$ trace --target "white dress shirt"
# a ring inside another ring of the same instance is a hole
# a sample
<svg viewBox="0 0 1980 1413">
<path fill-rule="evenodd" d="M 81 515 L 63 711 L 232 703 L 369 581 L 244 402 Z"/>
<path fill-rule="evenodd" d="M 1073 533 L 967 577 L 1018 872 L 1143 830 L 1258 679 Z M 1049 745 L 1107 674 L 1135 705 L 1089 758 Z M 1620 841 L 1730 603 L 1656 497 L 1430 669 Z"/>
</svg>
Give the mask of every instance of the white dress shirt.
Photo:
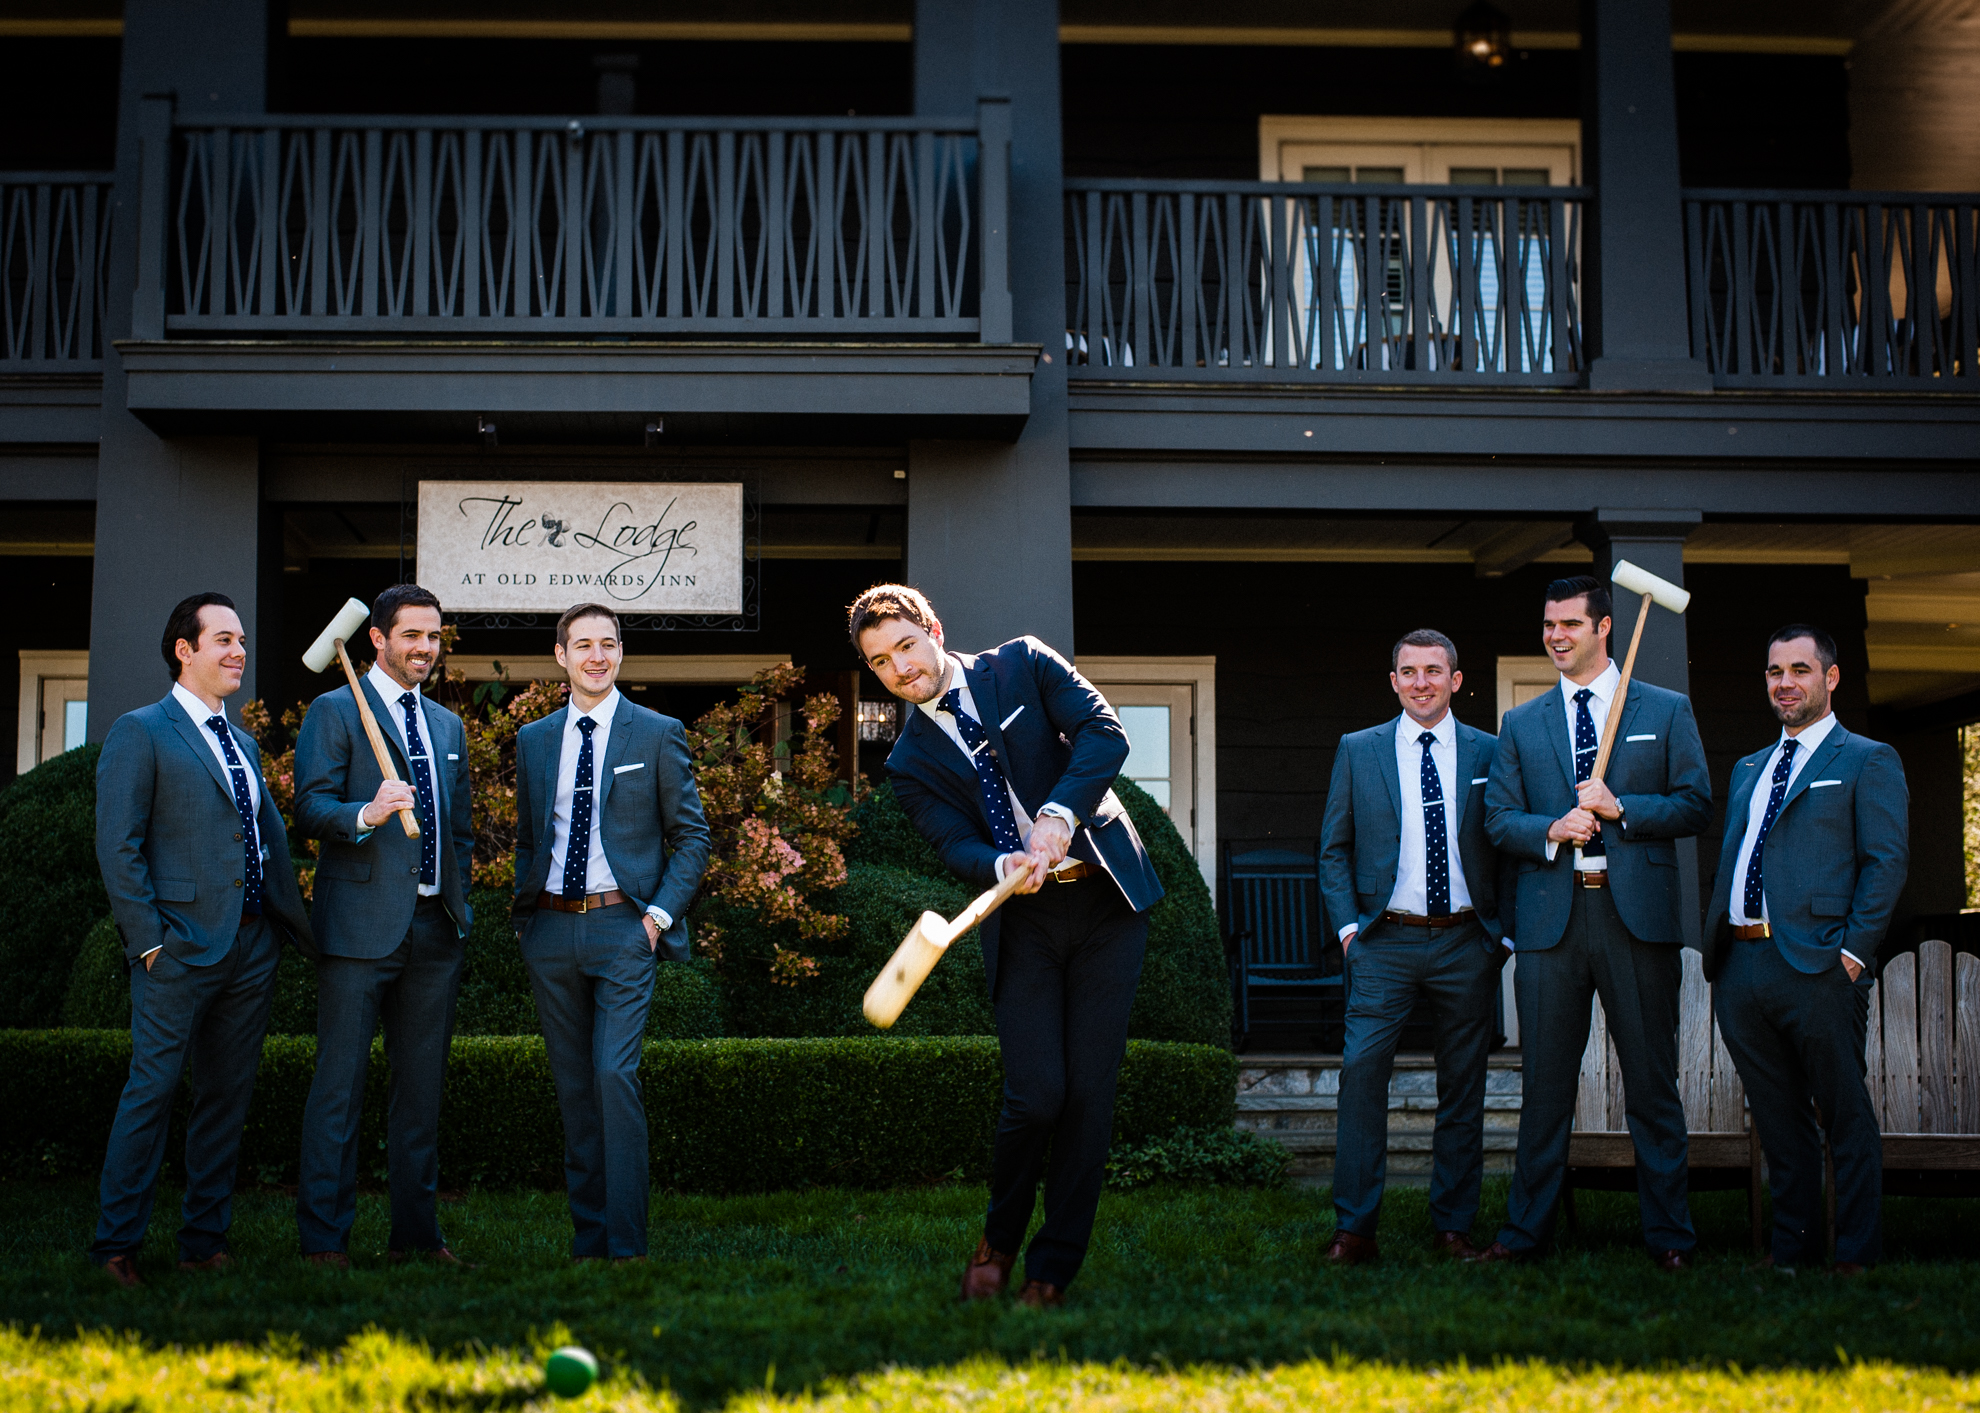
<svg viewBox="0 0 1980 1413">
<path fill-rule="evenodd" d="M 951 654 L 948 658 L 948 685 L 930 701 L 917 704 L 919 710 L 951 740 L 966 758 L 973 760 L 973 753 L 962 737 L 954 718 L 941 707 L 948 689 L 959 689 L 961 708 L 988 729 L 976 705 L 961 662 Z M 1006 776 L 1006 785 L 1020 838 L 1027 841 L 1035 823 Z M 1079 822 L 1070 809 L 1054 801 L 1041 806 L 1040 814 L 1061 819 L 1070 831 L 1078 831 Z M 1002 858 L 997 865 L 1000 880 L 1005 874 Z"/>
<path fill-rule="evenodd" d="M 581 712 L 574 700 L 566 708 L 553 803 L 548 884 L 553 893 L 562 887 L 576 792 L 580 788 L 596 791 L 597 781 L 602 778 L 613 718 L 621 699 L 616 687 L 590 712 Z M 603 843 L 603 820 L 594 807 L 586 868 L 586 895 L 619 890 L 619 885 L 607 861 Z M 591 736 L 593 759 L 593 779 L 581 782 L 576 777 L 584 735 L 577 722 L 587 718 L 595 723 Z M 646 909 L 664 933 L 671 925 L 671 916 L 656 905 Z"/>
<path fill-rule="evenodd" d="M 404 710 L 398 701 L 409 689 L 415 697 L 414 705 L 422 747 L 418 757 L 427 759 L 434 792 L 434 810 L 438 811 L 439 771 L 430 754 L 433 740 L 429 719 L 424 710 L 423 694 L 418 687 L 407 688 L 396 681 L 375 662 L 364 677 L 386 708 L 385 717 L 409 762 L 415 757 L 407 740 L 404 724 Z M 418 884 L 417 891 L 420 896 L 437 896 L 443 891 L 437 882 L 433 884 Z M 361 813 L 357 838 L 361 841 L 368 838 L 375 826 L 364 826 Z"/>
<path fill-rule="evenodd" d="M 1620 670 L 1611 658 L 1602 674 L 1586 685 L 1592 693 L 1588 705 L 1598 742 L 1606 728 L 1610 708 L 1620 684 Z M 1574 699 L 1582 687 L 1563 675 L 1560 682 L 1565 711 L 1570 762 L 1574 759 L 1574 746 L 1578 707 Z M 1605 854 L 1585 859 L 1577 846 L 1573 864 L 1576 871 L 1605 871 L 1608 863 Z M 1550 862 L 1556 857 L 1560 841 L 1548 840 L 1546 854 Z M 1621 829 L 1627 829 L 1626 821 L 1603 821 L 1605 830 L 1612 824 Z"/>
<path fill-rule="evenodd" d="M 1744 926 L 1771 921 L 1763 890 L 1761 917 L 1748 917 L 1744 907 L 1746 882 L 1752 856 L 1771 794 L 1773 777 L 1788 736 L 1784 727 L 1780 740 L 1762 765 L 1750 799 L 1745 831 L 1734 869 L 1729 893 L 1729 914 L 1732 924 Z M 1793 737 L 1797 744 L 1787 783 L 1790 791 L 1811 758 L 1834 728 L 1837 720 L 1832 711 Z M 1845 950 L 1841 953 L 1861 966 L 1861 960 Z"/>
</svg>

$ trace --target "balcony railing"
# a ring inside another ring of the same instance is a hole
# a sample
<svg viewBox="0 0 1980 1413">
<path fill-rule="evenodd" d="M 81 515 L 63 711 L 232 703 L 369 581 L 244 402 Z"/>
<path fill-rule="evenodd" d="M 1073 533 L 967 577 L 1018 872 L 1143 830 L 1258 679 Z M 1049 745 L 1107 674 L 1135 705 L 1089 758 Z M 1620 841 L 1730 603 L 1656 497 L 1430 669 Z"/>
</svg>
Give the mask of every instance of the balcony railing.
<svg viewBox="0 0 1980 1413">
<path fill-rule="evenodd" d="M 1980 196 L 1914 193 L 1798 192 L 1691 190 L 1684 192 L 1692 348 L 1721 386 L 1980 392 Z"/>
<path fill-rule="evenodd" d="M 1067 181 L 1068 359 L 1075 375 L 1198 380 L 1573 385 L 1582 373 L 1578 256 L 1585 192 L 1578 188 L 1078 180 Z"/>
<path fill-rule="evenodd" d="M 137 334 L 316 334 L 968 338 L 1001 343 L 1010 338 L 1006 235 L 1009 104 L 986 100 L 974 119 L 291 118 L 179 121 L 157 99 L 149 112 Z"/>
<path fill-rule="evenodd" d="M 103 354 L 104 279 L 109 248 L 112 175 L 107 173 L 27 173 L 0 173 L 0 372 L 60 372 L 101 370 Z"/>
</svg>

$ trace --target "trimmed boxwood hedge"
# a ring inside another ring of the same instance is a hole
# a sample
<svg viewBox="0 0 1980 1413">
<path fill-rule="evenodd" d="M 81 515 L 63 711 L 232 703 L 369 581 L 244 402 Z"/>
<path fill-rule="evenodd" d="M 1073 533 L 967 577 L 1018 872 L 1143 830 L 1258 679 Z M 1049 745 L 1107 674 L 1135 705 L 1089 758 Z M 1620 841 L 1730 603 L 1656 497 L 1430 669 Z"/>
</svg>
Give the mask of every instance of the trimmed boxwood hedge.
<svg viewBox="0 0 1980 1413">
<path fill-rule="evenodd" d="M 90 744 L 44 762 L 0 790 L 0 1026 L 40 1026 L 60 1024 L 69 979 L 84 938 L 110 911 L 95 855 L 95 772 L 101 748 Z"/>
<path fill-rule="evenodd" d="M 691 1192 L 749 1192 L 818 1186 L 883 1187 L 986 1175 L 1003 1077 L 996 1041 L 981 1037 L 648 1041 L 642 1062 L 654 1181 L 665 1188 Z M 0 1175 L 92 1175 L 98 1170 L 131 1055 L 127 1031 L 0 1030 Z M 458 1037 L 453 1044 L 439 1141 L 443 1184 L 562 1186 L 562 1131 L 543 1042 L 520 1037 Z M 1122 1073 L 1113 1134 L 1116 1145 L 1145 1144 L 1182 1128 L 1229 1127 L 1234 1111 L 1235 1061 L 1227 1051 L 1205 1046 L 1131 1042 Z M 266 1042 L 243 1140 L 242 1181 L 293 1181 L 315 1046 L 307 1036 L 272 1036 Z M 381 1046 L 373 1047 L 360 1149 L 370 1163 L 381 1160 L 388 1073 Z M 167 1161 L 180 1161 L 185 1102 L 183 1091 Z"/>
</svg>

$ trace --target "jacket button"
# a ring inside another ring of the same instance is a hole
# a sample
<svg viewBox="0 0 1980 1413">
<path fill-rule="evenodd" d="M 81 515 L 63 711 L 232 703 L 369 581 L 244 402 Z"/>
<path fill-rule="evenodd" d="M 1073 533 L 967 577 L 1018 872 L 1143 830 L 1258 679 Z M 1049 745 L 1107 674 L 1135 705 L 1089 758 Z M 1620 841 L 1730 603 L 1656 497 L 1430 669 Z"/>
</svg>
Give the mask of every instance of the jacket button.
<svg viewBox="0 0 1980 1413">
<path fill-rule="evenodd" d="M 416 876 L 418 872 L 417 866 L 408 868 L 409 874 Z"/>
<path fill-rule="evenodd" d="M 243 887 L 242 880 L 236 879 L 233 883 L 233 887 L 239 888 Z"/>
<path fill-rule="evenodd" d="M 242 842 L 243 838 L 242 833 L 236 832 L 233 837 L 235 842 Z"/>
</svg>

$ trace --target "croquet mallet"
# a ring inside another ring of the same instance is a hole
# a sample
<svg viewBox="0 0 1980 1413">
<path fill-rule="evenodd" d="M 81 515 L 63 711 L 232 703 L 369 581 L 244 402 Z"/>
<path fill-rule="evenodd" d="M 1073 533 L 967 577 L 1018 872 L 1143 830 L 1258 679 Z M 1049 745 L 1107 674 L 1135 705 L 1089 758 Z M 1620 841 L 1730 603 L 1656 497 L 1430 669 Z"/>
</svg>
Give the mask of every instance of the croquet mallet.
<svg viewBox="0 0 1980 1413">
<path fill-rule="evenodd" d="M 388 781 L 400 781 L 381 731 L 358 680 L 345 646 L 347 640 L 364 622 L 369 615 L 368 606 L 351 597 L 303 656 L 304 665 L 314 674 L 328 669 L 333 657 L 341 663 L 383 777 Z M 396 811 L 408 838 L 419 838 L 421 832 L 415 811 L 409 807 Z"/>
</svg>

